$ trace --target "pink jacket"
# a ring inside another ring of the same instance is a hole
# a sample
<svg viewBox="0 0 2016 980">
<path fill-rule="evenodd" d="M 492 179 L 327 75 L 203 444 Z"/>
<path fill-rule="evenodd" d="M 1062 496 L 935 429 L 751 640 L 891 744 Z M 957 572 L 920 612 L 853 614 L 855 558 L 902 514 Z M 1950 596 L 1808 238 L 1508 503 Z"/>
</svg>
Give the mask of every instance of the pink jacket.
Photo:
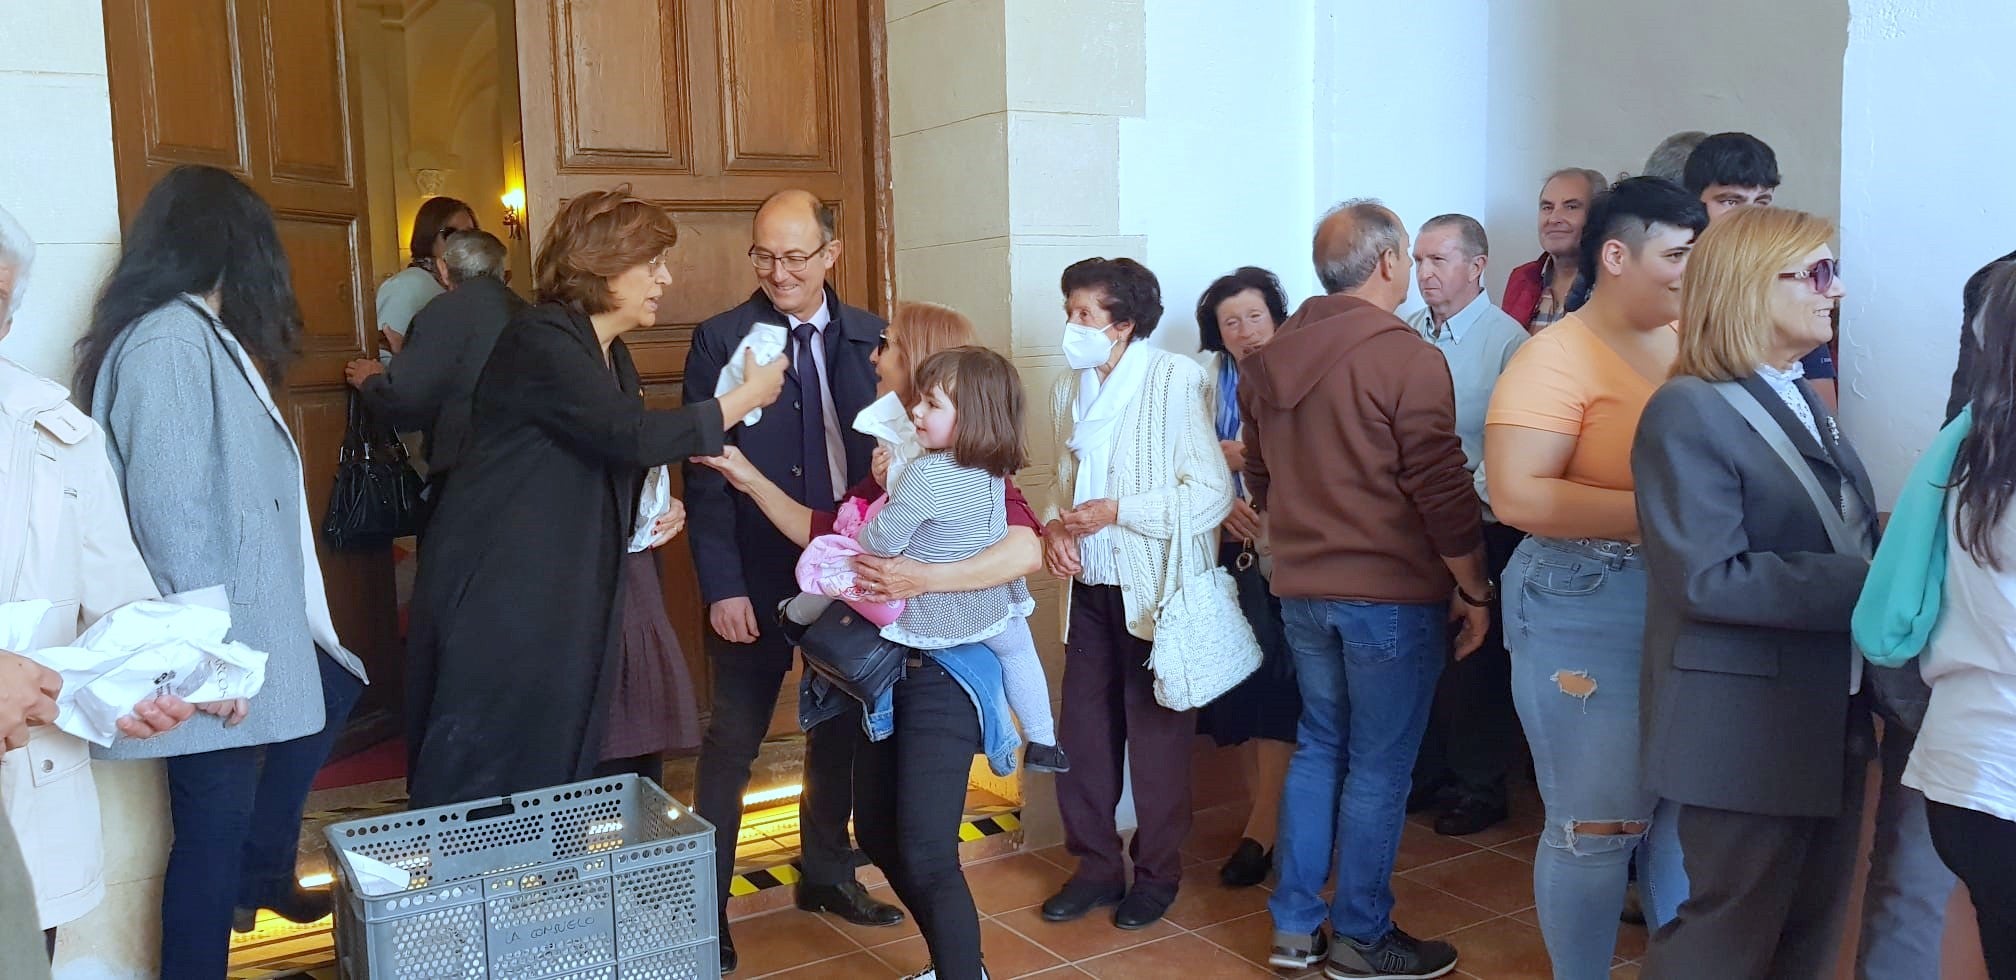
<svg viewBox="0 0 2016 980">
<path fill-rule="evenodd" d="M 802 591 L 841 599 L 878 627 L 887 627 L 899 618 L 905 606 L 902 600 L 879 602 L 864 599 L 857 585 L 851 560 L 866 553 L 854 538 L 888 500 L 886 494 L 870 503 L 856 496 L 842 502 L 834 521 L 834 533 L 819 535 L 811 540 L 796 565 L 796 578 Z"/>
</svg>

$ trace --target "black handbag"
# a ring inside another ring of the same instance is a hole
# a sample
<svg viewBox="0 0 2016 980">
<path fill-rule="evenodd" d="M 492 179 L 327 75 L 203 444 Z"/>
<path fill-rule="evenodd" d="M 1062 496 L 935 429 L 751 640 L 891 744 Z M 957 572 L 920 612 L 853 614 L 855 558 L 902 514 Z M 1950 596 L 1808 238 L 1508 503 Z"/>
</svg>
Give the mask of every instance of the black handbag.
<svg viewBox="0 0 2016 980">
<path fill-rule="evenodd" d="M 338 550 L 366 550 L 387 547 L 393 539 L 418 533 L 423 481 L 410 464 L 406 451 L 390 427 L 372 418 L 355 392 L 349 396 L 346 432 L 322 531 L 327 544 Z"/>
<path fill-rule="evenodd" d="M 871 706 L 904 675 L 911 648 L 882 638 L 878 627 L 841 601 L 834 600 L 811 625 L 801 626 L 780 614 L 780 623 L 786 638 L 798 646 L 808 670 L 864 704 Z"/>
</svg>

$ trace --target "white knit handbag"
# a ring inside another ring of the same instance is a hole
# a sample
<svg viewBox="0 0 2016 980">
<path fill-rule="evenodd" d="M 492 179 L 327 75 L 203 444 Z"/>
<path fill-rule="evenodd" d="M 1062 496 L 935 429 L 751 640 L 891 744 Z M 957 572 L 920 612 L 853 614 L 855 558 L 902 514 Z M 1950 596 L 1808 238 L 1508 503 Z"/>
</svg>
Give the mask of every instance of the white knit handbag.
<svg viewBox="0 0 2016 980">
<path fill-rule="evenodd" d="M 1190 574 L 1185 567 L 1192 544 L 1178 505 L 1161 601 L 1156 614 L 1155 632 L 1149 665 L 1155 675 L 1154 691 L 1157 702 L 1174 711 L 1186 711 L 1202 707 L 1233 688 L 1260 667 L 1263 653 L 1238 601 L 1236 584 L 1229 573 L 1215 563 L 1201 573 Z"/>
</svg>

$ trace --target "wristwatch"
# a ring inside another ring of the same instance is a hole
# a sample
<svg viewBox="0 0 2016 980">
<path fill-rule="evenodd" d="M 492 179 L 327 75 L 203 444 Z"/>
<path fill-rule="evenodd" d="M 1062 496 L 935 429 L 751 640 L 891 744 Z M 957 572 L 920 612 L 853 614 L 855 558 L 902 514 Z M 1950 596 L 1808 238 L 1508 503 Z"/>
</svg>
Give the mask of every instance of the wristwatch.
<svg viewBox="0 0 2016 980">
<path fill-rule="evenodd" d="M 1487 587 L 1482 597 L 1474 597 L 1467 593 L 1459 583 L 1456 590 L 1458 597 L 1468 605 L 1481 608 L 1487 608 L 1498 598 L 1498 587 L 1496 582 L 1487 579 Z"/>
</svg>

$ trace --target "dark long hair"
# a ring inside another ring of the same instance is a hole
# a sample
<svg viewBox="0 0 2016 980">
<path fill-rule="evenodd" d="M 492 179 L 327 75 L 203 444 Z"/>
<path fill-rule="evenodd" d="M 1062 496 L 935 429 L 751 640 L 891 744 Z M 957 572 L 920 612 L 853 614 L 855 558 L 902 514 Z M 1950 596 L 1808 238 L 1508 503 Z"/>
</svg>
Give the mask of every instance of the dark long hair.
<svg viewBox="0 0 2016 980">
<path fill-rule="evenodd" d="M 448 230 L 448 222 L 459 214 L 469 214 L 473 227 L 476 215 L 467 203 L 451 197 L 437 196 L 425 200 L 416 213 L 409 239 L 409 265 L 423 268 L 432 271 L 434 255 L 438 242 Z"/>
<path fill-rule="evenodd" d="M 1953 487 L 1958 493 L 1955 517 L 1958 541 L 1976 561 L 2000 572 L 2003 567 L 1993 539 L 2016 489 L 2016 262 L 2005 262 L 1993 268 L 1983 283 L 1981 308 L 1970 328 L 1977 332 L 1980 348 L 1971 379 L 1972 428 L 1961 444 L 1952 475 Z"/>
<path fill-rule="evenodd" d="M 288 267 L 271 209 L 250 187 L 226 171 L 207 166 L 180 166 L 169 172 L 149 193 L 125 234 L 120 257 L 93 309 L 89 330 L 77 344 L 78 364 L 73 388 L 80 403 L 89 406 L 106 354 L 120 334 L 141 318 L 184 293 L 202 295 L 221 288 L 220 318 L 271 383 L 279 383 L 283 370 L 296 354 L 302 323 Z"/>
</svg>

